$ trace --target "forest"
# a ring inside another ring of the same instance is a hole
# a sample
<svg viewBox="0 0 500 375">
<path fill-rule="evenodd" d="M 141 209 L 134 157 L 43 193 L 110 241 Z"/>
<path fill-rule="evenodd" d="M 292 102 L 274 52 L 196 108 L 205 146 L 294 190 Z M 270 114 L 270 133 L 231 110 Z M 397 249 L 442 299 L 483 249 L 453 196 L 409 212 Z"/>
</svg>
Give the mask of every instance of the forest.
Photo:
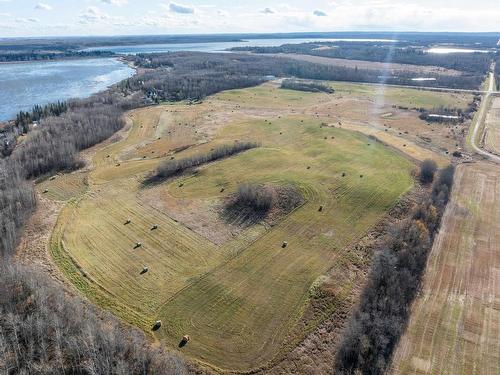
<svg viewBox="0 0 500 375">
<path fill-rule="evenodd" d="M 152 349 L 143 333 L 136 329 L 124 328 L 118 320 L 110 314 L 99 311 L 91 305 L 61 291 L 61 286 L 36 270 L 19 265 L 0 264 L 0 283 L 2 287 L 0 291 L 0 373 L 5 374 L 164 374 L 180 375 L 188 373 L 188 368 L 182 359 L 160 347 Z"/>
</svg>

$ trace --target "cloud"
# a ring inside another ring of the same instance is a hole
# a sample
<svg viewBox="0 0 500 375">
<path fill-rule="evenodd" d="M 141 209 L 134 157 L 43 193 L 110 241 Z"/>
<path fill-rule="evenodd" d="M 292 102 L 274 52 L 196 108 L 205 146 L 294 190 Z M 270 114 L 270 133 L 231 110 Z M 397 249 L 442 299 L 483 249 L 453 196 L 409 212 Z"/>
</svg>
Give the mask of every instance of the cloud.
<svg viewBox="0 0 500 375">
<path fill-rule="evenodd" d="M 315 10 L 313 13 L 313 15 L 320 17 L 324 17 L 328 15 L 324 12 L 320 10 Z"/>
<path fill-rule="evenodd" d="M 49 11 L 53 9 L 52 6 L 49 5 L 44 3 L 38 3 L 35 7 L 36 10 L 42 10 Z"/>
<path fill-rule="evenodd" d="M 15 21 L 17 23 L 35 23 L 39 22 L 39 19 L 35 18 L 16 18 Z"/>
<path fill-rule="evenodd" d="M 169 9 L 171 12 L 183 14 L 193 14 L 194 12 L 194 8 L 187 6 L 178 4 L 171 2 L 169 5 Z"/>
<path fill-rule="evenodd" d="M 101 2 L 107 4 L 111 5 L 115 5 L 120 6 L 128 4 L 128 0 L 101 0 Z"/>
<path fill-rule="evenodd" d="M 83 14 L 79 16 L 80 20 L 80 23 L 87 23 L 94 22 L 100 20 L 106 20 L 111 18 L 105 13 L 104 13 L 98 8 L 94 6 L 91 6 L 87 8 L 86 13 Z"/>
<path fill-rule="evenodd" d="M 273 14 L 275 13 L 272 9 L 267 7 L 268 8 L 266 8 L 262 10 L 261 9 L 261 13 L 266 14 Z"/>
</svg>

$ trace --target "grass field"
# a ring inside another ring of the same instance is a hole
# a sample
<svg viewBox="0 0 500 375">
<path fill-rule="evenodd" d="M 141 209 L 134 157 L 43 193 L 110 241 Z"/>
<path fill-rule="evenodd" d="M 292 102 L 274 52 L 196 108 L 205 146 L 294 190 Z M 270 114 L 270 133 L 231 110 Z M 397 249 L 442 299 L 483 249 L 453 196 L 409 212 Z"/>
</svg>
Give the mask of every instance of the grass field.
<svg viewBox="0 0 500 375">
<path fill-rule="evenodd" d="M 442 226 L 431 253 L 421 295 L 414 305 L 409 326 L 399 345 L 394 357 L 393 374 L 498 374 L 500 367 L 500 293 L 498 288 L 500 264 L 500 211 L 497 197 L 500 187 L 500 176 L 497 165 L 485 163 L 460 165 L 457 170 L 453 196 L 444 216 Z"/>
<path fill-rule="evenodd" d="M 491 100 L 491 105 L 486 116 L 484 146 L 488 151 L 498 154 L 500 149 L 500 97 L 493 97 Z"/>
<path fill-rule="evenodd" d="M 132 111 L 129 115 L 129 129 L 121 133 L 122 139 L 96 152 L 86 180 L 86 189 L 70 199 L 61 213 L 51 240 L 51 254 L 68 279 L 88 298 L 176 349 L 183 334 L 190 334 L 191 342 L 181 350 L 188 356 L 220 369 L 246 371 L 261 367 L 279 357 L 308 302 L 312 287 L 323 274 L 333 268 L 339 272 L 364 261 L 351 244 L 364 235 L 412 185 L 411 172 L 415 165 L 397 152 L 362 134 L 328 124 L 328 116 L 314 116 L 312 108 L 333 100 L 342 103 L 337 96 L 281 90 L 270 83 L 256 88 L 229 91 L 211 97 L 200 105 L 170 104 Z M 246 228 L 217 243 L 205 236 L 202 229 L 221 221 L 216 209 L 243 182 L 297 185 L 306 200 L 305 204 L 271 227 L 262 223 Z M 261 142 L 262 147 L 201 167 L 197 174 L 185 175 L 157 186 L 143 187 L 144 178 L 163 160 L 205 152 L 216 145 L 230 143 L 236 140 Z M 421 91 L 399 89 L 389 95 L 386 103 L 427 102 Z M 338 85 L 342 97 L 372 95 L 364 85 Z M 345 297 L 359 281 L 346 278 L 338 281 L 338 299 Z M 43 187 L 50 192 L 66 180 L 58 179 L 45 181 Z M 167 208 L 174 205 L 187 216 L 177 220 Z M 151 324 L 159 318 L 163 323 L 160 330 L 151 333 Z M 288 247 L 281 248 L 282 241 L 288 241 Z M 140 274 L 145 265 L 150 272 Z M 143 245 L 134 249 L 137 241 Z"/>
</svg>

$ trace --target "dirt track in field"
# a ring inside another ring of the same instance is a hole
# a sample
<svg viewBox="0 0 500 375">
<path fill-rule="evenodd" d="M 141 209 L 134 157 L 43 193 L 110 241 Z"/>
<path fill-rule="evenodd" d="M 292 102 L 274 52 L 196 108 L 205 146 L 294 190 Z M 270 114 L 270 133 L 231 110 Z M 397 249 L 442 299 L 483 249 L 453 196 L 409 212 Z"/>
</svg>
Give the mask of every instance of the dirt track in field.
<svg viewBox="0 0 500 375">
<path fill-rule="evenodd" d="M 430 257 L 421 295 L 413 306 L 412 315 L 406 334 L 402 338 L 394 357 L 393 374 L 498 374 L 500 370 L 500 198 L 500 171 L 497 165 L 483 162 L 472 164 L 463 164 L 457 168 L 453 195 L 443 219 L 441 231 L 435 241 Z"/>
</svg>

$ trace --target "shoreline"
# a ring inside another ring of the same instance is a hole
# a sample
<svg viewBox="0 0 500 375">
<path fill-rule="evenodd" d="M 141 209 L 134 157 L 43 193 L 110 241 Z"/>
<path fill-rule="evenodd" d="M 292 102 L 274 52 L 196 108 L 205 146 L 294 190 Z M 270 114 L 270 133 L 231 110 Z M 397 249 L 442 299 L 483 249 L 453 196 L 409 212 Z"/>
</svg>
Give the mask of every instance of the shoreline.
<svg viewBox="0 0 500 375">
<path fill-rule="evenodd" d="M 115 82 L 108 85 L 103 89 L 89 94 L 84 96 L 74 97 L 69 97 L 64 99 L 60 99 L 60 101 L 67 101 L 75 99 L 83 99 L 91 97 L 93 95 L 98 94 L 104 92 L 108 90 L 115 85 L 119 84 L 121 82 L 126 79 L 136 76 L 139 72 L 137 68 L 133 63 L 126 60 L 121 56 L 115 57 L 89 58 L 69 59 L 72 60 L 77 60 L 108 59 L 112 59 L 120 63 L 133 70 L 133 73 L 128 77 Z M 40 62 L 55 62 L 68 61 L 68 59 L 64 59 L 60 60 L 43 60 L 39 61 L 17 62 L 0 62 L 0 68 L 5 64 L 24 64 Z M 5 126 L 15 120 L 15 114 L 13 118 L 4 119 L 0 119 L 0 131 Z M 32 107 L 36 105 L 41 105 L 38 103 L 33 103 Z"/>
</svg>

